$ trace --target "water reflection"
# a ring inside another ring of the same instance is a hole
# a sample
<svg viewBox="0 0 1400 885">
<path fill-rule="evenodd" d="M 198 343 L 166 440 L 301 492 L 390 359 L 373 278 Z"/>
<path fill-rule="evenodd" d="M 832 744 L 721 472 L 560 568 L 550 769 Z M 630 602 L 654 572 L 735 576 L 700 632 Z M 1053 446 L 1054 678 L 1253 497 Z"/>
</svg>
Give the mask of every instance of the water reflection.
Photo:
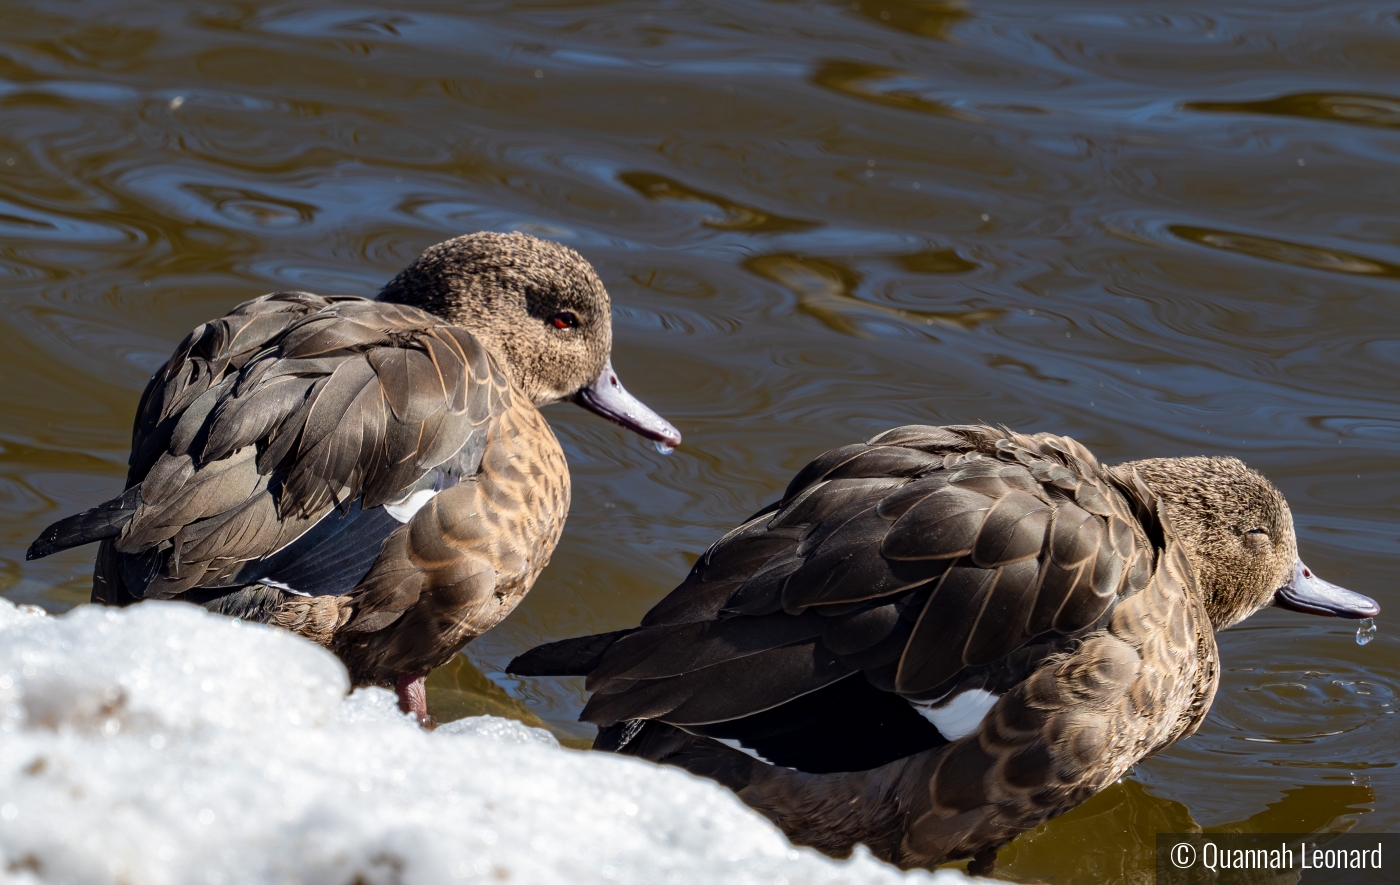
<svg viewBox="0 0 1400 885">
<path fill-rule="evenodd" d="M 1188 102 L 1183 106 L 1192 110 L 1223 113 L 1258 114 L 1298 117 L 1389 128 L 1400 128 L 1400 99 L 1391 96 L 1336 93 L 1298 93 L 1265 100 L 1240 102 Z"/>
<path fill-rule="evenodd" d="M 936 88 L 935 83 L 915 73 L 876 65 L 840 60 L 830 60 L 823 63 L 811 76 L 815 84 L 874 104 L 969 121 L 981 121 L 980 117 L 961 110 L 943 100 L 925 95 L 930 88 Z"/>
<path fill-rule="evenodd" d="M 954 249 L 940 249 L 923 251 L 894 256 L 894 259 L 900 267 L 909 272 L 923 274 L 950 274 L 963 273 L 976 269 L 978 265 L 964 258 Z"/>
<path fill-rule="evenodd" d="M 465 657 L 460 655 L 431 673 L 429 680 L 430 713 L 438 723 L 446 723 L 469 716 L 489 715 L 516 720 L 530 727 L 545 728 L 545 723 L 527 707 L 494 683 Z M 583 742 L 575 739 L 565 743 L 577 746 Z"/>
<path fill-rule="evenodd" d="M 1132 780 L 1113 785 L 1083 805 L 1053 822 L 1017 839 L 999 853 L 998 873 L 1024 880 L 1049 879 L 1065 885 L 1098 885 L 1105 882 L 1149 882 L 1155 867 L 1156 834 L 1165 833 L 1334 833 L 1351 831 L 1361 817 L 1375 805 L 1375 791 L 1363 784 L 1318 785 L 1285 791 L 1281 798 L 1246 818 L 1205 826 L 1196 821 L 1187 805 L 1157 796 Z M 1273 871 L 1262 871 L 1260 876 L 1229 879 L 1242 885 L 1297 881 L 1297 873 L 1287 873 L 1287 878 L 1275 879 Z M 1095 848 L 1109 839 L 1124 848 L 1123 854 L 1106 855 Z"/>
<path fill-rule="evenodd" d="M 664 176 L 637 171 L 619 173 L 618 179 L 650 200 L 671 200 L 704 204 L 718 209 L 724 214 L 720 217 L 707 216 L 701 219 L 705 226 L 723 230 L 734 230 L 761 233 L 805 231 L 820 226 L 814 222 L 786 218 L 691 188 Z"/>
<path fill-rule="evenodd" d="M 859 0 L 851 4 L 851 8 L 859 14 L 875 22 L 913 35 L 943 41 L 953 39 L 952 31 L 957 24 L 972 17 L 960 0 Z"/>
<path fill-rule="evenodd" d="M 755 274 L 778 283 L 797 296 L 797 309 L 816 318 L 835 332 L 865 338 L 870 334 L 862 321 L 892 319 L 915 327 L 939 326 L 969 330 L 1002 316 L 1005 312 L 999 309 L 955 311 L 932 311 L 897 308 L 860 299 L 855 293 L 862 277 L 855 271 L 837 260 L 781 254 L 756 256 L 746 261 L 744 267 Z"/>
<path fill-rule="evenodd" d="M 191 184 L 182 185 L 182 189 L 206 202 L 213 210 L 234 223 L 260 228 L 291 228 L 313 223 L 316 207 L 308 203 L 277 199 L 250 189 Z"/>
<path fill-rule="evenodd" d="M 1170 225 L 1167 230 L 1183 239 L 1211 247 L 1277 262 L 1339 273 L 1388 276 L 1393 277 L 1400 276 L 1400 266 L 1354 254 L 1265 237 L 1184 225 Z"/>
</svg>

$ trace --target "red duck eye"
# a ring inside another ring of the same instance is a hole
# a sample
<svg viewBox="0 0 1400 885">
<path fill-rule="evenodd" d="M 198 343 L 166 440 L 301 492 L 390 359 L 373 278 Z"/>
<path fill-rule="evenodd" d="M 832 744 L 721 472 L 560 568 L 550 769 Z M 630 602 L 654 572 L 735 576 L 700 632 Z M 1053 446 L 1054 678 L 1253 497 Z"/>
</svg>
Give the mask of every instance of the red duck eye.
<svg viewBox="0 0 1400 885">
<path fill-rule="evenodd" d="M 576 327 L 578 323 L 576 315 L 568 311 L 562 311 L 554 315 L 550 320 L 551 324 L 557 329 L 568 329 Z"/>
</svg>

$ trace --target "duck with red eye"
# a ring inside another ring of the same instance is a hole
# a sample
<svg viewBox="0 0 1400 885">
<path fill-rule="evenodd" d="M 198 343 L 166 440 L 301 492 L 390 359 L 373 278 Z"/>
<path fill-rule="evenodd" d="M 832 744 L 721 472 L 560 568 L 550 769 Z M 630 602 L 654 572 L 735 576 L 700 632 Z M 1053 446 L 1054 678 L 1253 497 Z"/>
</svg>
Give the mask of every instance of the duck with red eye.
<svg viewBox="0 0 1400 885">
<path fill-rule="evenodd" d="M 560 401 L 576 402 L 662 445 L 678 445 L 680 432 L 623 390 L 611 365 L 611 301 L 601 279 L 582 256 L 567 247 L 524 235 L 481 232 L 434 245 L 383 287 L 376 299 L 282 291 L 248 302 L 194 330 L 152 379 L 139 406 L 124 494 L 49 526 L 28 550 L 29 559 L 98 541 L 92 601 L 121 606 L 148 599 L 185 600 L 222 614 L 285 627 L 334 651 L 346 665 L 352 684 L 394 687 L 402 708 L 428 721 L 424 676 L 507 615 L 528 591 L 557 545 L 569 507 L 570 483 L 564 452 L 539 409 Z"/>
<path fill-rule="evenodd" d="M 667 422 L 654 420 L 654 413 L 625 389 L 619 380 L 609 358 L 595 381 L 566 399 L 670 449 L 674 430 Z M 545 325 L 557 343 L 579 335 L 580 331 L 598 333 L 606 330 L 589 330 L 591 318 L 585 307 L 580 310 L 556 310 L 548 315 Z"/>
</svg>

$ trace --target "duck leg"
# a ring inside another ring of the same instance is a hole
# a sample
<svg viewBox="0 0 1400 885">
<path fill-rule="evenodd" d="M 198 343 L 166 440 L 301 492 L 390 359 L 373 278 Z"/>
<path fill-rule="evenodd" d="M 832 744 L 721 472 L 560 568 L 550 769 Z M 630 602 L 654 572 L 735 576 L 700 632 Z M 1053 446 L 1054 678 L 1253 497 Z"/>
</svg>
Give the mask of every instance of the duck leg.
<svg viewBox="0 0 1400 885">
<path fill-rule="evenodd" d="M 426 728 L 434 724 L 428 711 L 425 680 L 428 673 L 400 674 L 395 686 L 399 701 L 399 708 L 404 712 L 414 714 L 420 725 Z"/>
</svg>

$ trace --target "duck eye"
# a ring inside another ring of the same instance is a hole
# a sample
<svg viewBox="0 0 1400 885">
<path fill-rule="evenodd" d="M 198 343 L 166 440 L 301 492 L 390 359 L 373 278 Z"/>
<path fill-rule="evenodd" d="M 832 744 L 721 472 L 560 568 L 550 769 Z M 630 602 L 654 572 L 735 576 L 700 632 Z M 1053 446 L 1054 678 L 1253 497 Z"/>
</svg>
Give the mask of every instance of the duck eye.
<svg viewBox="0 0 1400 885">
<path fill-rule="evenodd" d="M 561 330 L 575 328 L 578 324 L 578 320 L 576 315 L 569 311 L 560 311 L 552 316 L 549 321 L 554 328 Z"/>
<path fill-rule="evenodd" d="M 1255 535 L 1267 536 L 1267 530 L 1260 528 L 1252 528 L 1246 534 Z"/>
</svg>

